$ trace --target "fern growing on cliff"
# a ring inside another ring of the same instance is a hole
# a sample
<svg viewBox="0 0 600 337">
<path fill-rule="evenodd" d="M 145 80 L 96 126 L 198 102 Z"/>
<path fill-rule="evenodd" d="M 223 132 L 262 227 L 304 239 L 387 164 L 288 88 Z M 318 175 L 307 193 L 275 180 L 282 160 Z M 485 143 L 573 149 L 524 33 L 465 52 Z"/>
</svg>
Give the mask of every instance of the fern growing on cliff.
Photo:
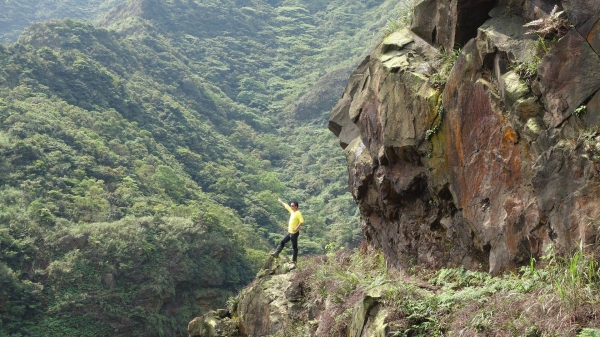
<svg viewBox="0 0 600 337">
<path fill-rule="evenodd" d="M 564 11 L 558 11 L 558 6 L 555 5 L 548 17 L 535 20 L 528 23 L 523 26 L 526 27 L 534 27 L 526 34 L 535 34 L 540 36 L 545 39 L 546 38 L 559 38 L 567 34 L 568 31 L 573 27 L 568 18 L 566 18 Z"/>
</svg>

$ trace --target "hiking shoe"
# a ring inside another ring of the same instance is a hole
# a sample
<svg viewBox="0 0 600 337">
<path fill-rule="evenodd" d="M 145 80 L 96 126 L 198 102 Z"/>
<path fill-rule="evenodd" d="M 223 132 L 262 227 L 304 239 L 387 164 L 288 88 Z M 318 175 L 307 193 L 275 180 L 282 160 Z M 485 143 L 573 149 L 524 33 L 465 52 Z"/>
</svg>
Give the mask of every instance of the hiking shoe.
<svg viewBox="0 0 600 337">
<path fill-rule="evenodd" d="M 270 255 L 271 256 L 275 258 L 278 258 L 279 254 L 279 252 L 271 252 Z"/>
</svg>

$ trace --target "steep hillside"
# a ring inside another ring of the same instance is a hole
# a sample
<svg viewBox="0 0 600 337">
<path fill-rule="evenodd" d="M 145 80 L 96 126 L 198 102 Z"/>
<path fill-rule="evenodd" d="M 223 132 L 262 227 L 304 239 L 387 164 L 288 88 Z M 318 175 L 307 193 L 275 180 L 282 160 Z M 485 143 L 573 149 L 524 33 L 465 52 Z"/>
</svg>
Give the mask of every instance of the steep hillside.
<svg viewBox="0 0 600 337">
<path fill-rule="evenodd" d="M 309 2 L 263 3 L 193 1 L 185 2 L 146 0 L 125 2 L 106 15 L 99 25 L 69 19 L 34 24 L 26 30 L 15 44 L 0 47 L 0 198 L 3 206 L 0 213 L 0 335 L 88 336 L 109 335 L 169 336 L 183 333 L 188 319 L 219 304 L 250 280 L 284 230 L 286 214 L 277 203 L 277 197 L 299 200 L 307 222 L 300 244 L 302 255 L 323 252 L 326 244 L 341 246 L 356 244 L 361 235 L 352 198 L 346 191 L 343 157 L 330 155 L 336 140 L 322 128 L 341 77 L 381 25 L 402 6 L 392 2 Z M 307 90 L 313 82 L 328 88 Z M 368 22 L 369 15 L 381 17 L 380 22 Z"/>
<path fill-rule="evenodd" d="M 18 44 L 2 51 L 1 151 L 2 249 L 4 296 L 2 311 L 3 332 L 38 335 L 136 335 L 171 334 L 179 330 L 186 316 L 223 302 L 232 291 L 248 282 L 253 274 L 245 247 L 252 248 L 246 243 L 267 244 L 253 232 L 244 233 L 238 213 L 203 192 L 201 184 L 209 185 L 210 181 L 186 173 L 186 167 L 231 162 L 243 165 L 251 158 L 238 152 L 211 125 L 209 116 L 217 110 L 209 92 L 197 88 L 195 103 L 206 107 L 205 116 L 177 101 L 182 99 L 159 83 L 160 76 L 135 73 L 145 61 L 108 33 L 74 20 L 35 26 L 22 39 L 28 44 Z M 227 228 L 235 228 L 237 235 L 249 239 L 241 242 Z M 199 166 L 193 173 L 210 175 Z M 260 165 L 247 165 L 248 175 Z M 186 72 L 180 67 L 173 72 Z"/>
<path fill-rule="evenodd" d="M 72 18 L 75 19 L 88 20 L 97 19 L 118 4 L 125 0 L 20 0 L 7 0 L 0 3 L 0 43 L 12 43 L 16 41 L 21 33 L 30 25 L 36 22 L 41 22 L 56 19 Z"/>
</svg>

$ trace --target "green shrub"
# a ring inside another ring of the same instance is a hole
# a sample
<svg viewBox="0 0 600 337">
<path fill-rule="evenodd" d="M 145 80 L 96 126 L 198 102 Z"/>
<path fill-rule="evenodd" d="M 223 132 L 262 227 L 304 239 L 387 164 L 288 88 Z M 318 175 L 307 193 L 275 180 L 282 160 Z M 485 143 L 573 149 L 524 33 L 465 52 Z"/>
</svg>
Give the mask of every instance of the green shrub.
<svg viewBox="0 0 600 337">
<path fill-rule="evenodd" d="M 579 337 L 600 337 L 600 329 L 585 328 L 576 336 Z"/>
<path fill-rule="evenodd" d="M 396 18 L 388 20 L 384 28 L 383 32 L 384 36 L 388 36 L 394 32 L 403 28 L 407 28 L 410 26 L 413 14 L 414 7 L 418 2 L 418 0 L 403 0 L 401 3 L 401 8 Z"/>
<path fill-rule="evenodd" d="M 442 46 L 436 60 L 434 68 L 435 68 L 435 72 L 431 78 L 432 82 L 432 86 L 438 88 L 443 88 L 447 81 L 451 71 L 457 59 L 460 54 L 460 49 L 455 49 L 449 52 Z"/>
</svg>

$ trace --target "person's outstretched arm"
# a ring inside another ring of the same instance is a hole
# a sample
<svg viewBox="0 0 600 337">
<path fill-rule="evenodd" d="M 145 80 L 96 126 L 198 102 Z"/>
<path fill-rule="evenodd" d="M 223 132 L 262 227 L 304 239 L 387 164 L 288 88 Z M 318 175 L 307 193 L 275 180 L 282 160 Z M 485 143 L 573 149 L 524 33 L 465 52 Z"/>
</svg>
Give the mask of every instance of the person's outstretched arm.
<svg viewBox="0 0 600 337">
<path fill-rule="evenodd" d="M 286 203 L 284 202 L 279 198 L 278 197 L 278 202 L 283 205 L 286 209 L 287 210 L 291 213 L 292 211 L 291 207 Z"/>
</svg>

